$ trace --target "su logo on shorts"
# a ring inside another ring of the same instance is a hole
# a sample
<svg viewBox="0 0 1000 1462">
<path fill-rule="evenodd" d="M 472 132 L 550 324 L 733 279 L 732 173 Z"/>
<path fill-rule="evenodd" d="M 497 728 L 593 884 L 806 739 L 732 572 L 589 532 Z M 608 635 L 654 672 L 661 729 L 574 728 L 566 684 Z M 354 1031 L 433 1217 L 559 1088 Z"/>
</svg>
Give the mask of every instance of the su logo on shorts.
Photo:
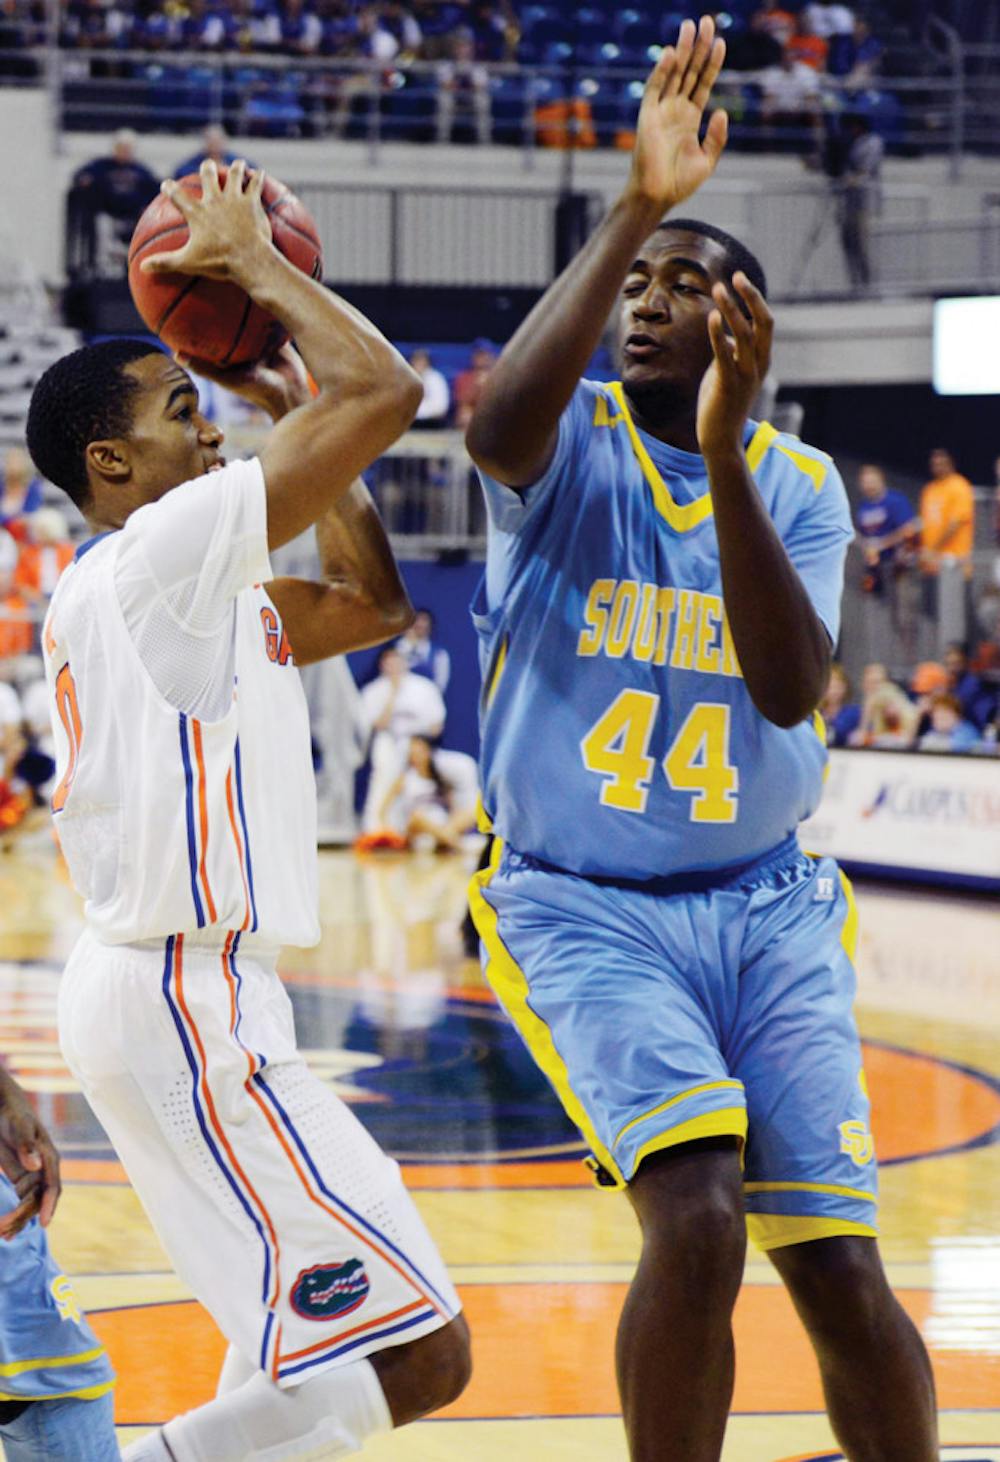
<svg viewBox="0 0 1000 1462">
<path fill-rule="evenodd" d="M 300 1272 L 291 1289 L 290 1300 L 295 1312 L 306 1319 L 325 1320 L 349 1314 L 363 1304 L 370 1291 L 370 1282 L 361 1259 L 351 1258 L 340 1264 L 321 1264 Z"/>
</svg>

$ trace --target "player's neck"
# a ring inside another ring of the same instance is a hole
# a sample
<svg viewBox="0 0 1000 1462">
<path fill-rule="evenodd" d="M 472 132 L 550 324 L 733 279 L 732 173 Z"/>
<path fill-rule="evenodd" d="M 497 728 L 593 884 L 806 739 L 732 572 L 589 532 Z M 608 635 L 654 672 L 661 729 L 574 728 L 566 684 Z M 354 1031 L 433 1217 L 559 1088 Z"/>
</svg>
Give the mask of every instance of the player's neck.
<svg viewBox="0 0 1000 1462">
<path fill-rule="evenodd" d="M 639 399 L 631 392 L 626 392 L 630 413 L 635 424 L 639 429 L 670 446 L 695 454 L 701 453 L 696 428 L 696 405 L 661 391 L 641 394 Z"/>
</svg>

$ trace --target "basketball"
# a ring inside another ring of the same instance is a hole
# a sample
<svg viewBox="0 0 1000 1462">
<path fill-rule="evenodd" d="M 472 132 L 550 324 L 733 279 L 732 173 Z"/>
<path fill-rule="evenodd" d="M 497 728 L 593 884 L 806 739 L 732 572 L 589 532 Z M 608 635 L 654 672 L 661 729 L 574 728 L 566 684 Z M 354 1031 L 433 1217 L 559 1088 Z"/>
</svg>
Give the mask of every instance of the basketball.
<svg viewBox="0 0 1000 1462">
<path fill-rule="evenodd" d="M 188 238 L 188 224 L 170 198 L 160 195 L 148 206 L 140 218 L 130 241 L 127 275 L 133 300 L 144 322 L 170 349 L 222 366 L 245 364 L 262 358 L 285 341 L 288 332 L 269 313 L 256 305 L 239 285 L 226 281 L 177 273 L 156 275 L 140 269 L 145 257 L 181 248 Z M 322 250 L 313 218 L 291 190 L 270 176 L 265 181 L 261 200 L 270 222 L 274 244 L 291 263 L 314 279 L 322 280 Z M 198 174 L 188 174 L 180 180 L 181 186 L 200 197 L 201 185 Z M 227 168 L 219 167 L 220 180 L 225 187 Z"/>
</svg>

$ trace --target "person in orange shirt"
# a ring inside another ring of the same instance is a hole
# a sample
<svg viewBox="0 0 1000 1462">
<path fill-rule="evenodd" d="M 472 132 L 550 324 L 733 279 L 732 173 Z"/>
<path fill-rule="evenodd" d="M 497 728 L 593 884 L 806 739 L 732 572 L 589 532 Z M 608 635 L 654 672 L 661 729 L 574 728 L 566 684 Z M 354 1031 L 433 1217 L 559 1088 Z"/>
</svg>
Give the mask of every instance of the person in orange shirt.
<svg viewBox="0 0 1000 1462">
<path fill-rule="evenodd" d="M 15 585 L 29 601 L 36 603 L 46 601 L 51 597 L 59 577 L 73 557 L 74 549 L 70 541 L 65 517 L 56 508 L 41 508 L 32 514 L 28 522 L 28 541 L 22 546 L 14 578 Z"/>
<path fill-rule="evenodd" d="M 793 60 L 801 62 L 818 71 L 825 71 L 829 49 L 829 42 L 815 32 L 805 14 L 800 14 L 797 19 L 795 33 L 790 37 L 785 46 L 785 51 Z"/>
<path fill-rule="evenodd" d="M 974 495 L 971 483 L 957 471 L 952 454 L 941 447 L 931 451 L 929 462 L 932 477 L 922 490 L 920 505 L 921 531 L 921 568 L 926 575 L 937 576 L 941 559 L 952 558 L 963 561 L 967 578 L 970 574 L 974 532 Z"/>
<path fill-rule="evenodd" d="M 17 541 L 6 531 L 0 529 L 0 660 L 17 657 L 30 652 L 32 643 L 32 626 L 29 606 L 15 584 L 15 577 L 19 554 Z"/>
</svg>

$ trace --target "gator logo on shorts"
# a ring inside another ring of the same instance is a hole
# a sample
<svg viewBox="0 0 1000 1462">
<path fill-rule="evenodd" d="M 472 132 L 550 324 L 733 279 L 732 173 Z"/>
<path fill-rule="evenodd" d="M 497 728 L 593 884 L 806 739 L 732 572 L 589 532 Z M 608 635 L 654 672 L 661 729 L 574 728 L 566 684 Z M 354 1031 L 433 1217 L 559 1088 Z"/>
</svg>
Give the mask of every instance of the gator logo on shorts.
<svg viewBox="0 0 1000 1462">
<path fill-rule="evenodd" d="M 370 1282 L 361 1259 L 351 1258 L 340 1264 L 321 1264 L 300 1272 L 292 1287 L 290 1297 L 292 1306 L 296 1313 L 308 1319 L 325 1320 L 349 1314 L 363 1304 L 370 1291 Z"/>
<path fill-rule="evenodd" d="M 942 1447 L 940 1453 L 941 1462 L 1000 1462 L 1000 1446 L 993 1444 L 968 1444 L 964 1445 L 951 1445 Z M 843 1454 L 839 1453 L 824 1452 L 783 1459 L 783 1462 L 844 1462 Z"/>
</svg>

